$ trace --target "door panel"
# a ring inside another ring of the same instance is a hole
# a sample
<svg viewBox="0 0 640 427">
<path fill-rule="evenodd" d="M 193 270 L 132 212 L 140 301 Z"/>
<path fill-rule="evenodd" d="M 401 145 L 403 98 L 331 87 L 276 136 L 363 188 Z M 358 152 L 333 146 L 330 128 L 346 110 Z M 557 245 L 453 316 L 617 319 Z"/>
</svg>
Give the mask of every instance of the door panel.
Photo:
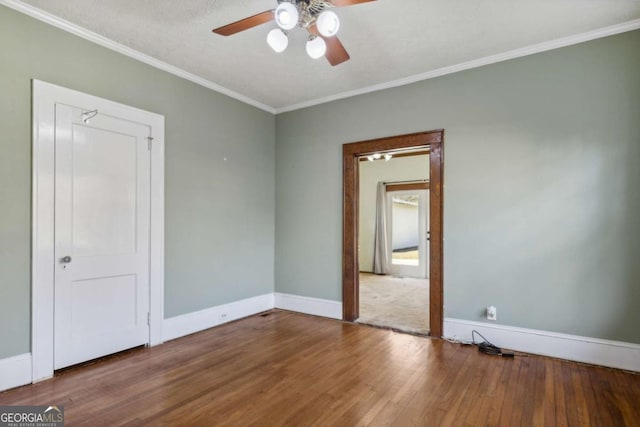
<svg viewBox="0 0 640 427">
<path fill-rule="evenodd" d="M 74 126 L 72 135 L 73 141 L 73 176 L 72 185 L 73 249 L 78 256 L 91 256 L 103 254 L 134 254 L 136 250 L 136 210 L 137 190 L 136 186 L 137 162 L 135 137 L 83 126 Z"/>
<path fill-rule="evenodd" d="M 84 335 L 104 333 L 113 328 L 118 329 L 125 329 L 135 327 L 137 319 L 137 299 L 136 294 L 137 284 L 135 275 L 124 275 L 126 276 L 100 278 L 74 281 L 71 286 L 72 309 L 74 328 L 77 332 Z M 117 305 L 119 310 L 111 310 Z"/>
<path fill-rule="evenodd" d="M 122 119 L 99 115 L 91 119 L 91 124 L 82 122 L 82 109 L 58 104 L 56 108 L 55 262 L 55 273 L 54 367 L 57 369 L 147 343 L 149 334 L 147 319 L 149 300 L 149 276 L 150 158 L 147 144 L 148 128 Z"/>
</svg>

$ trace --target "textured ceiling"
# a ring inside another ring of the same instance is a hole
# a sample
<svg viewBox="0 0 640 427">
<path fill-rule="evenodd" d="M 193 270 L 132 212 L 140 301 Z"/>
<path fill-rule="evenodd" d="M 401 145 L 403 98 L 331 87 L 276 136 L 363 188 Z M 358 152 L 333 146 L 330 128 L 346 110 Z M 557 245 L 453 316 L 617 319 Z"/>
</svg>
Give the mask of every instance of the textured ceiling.
<svg viewBox="0 0 640 427">
<path fill-rule="evenodd" d="M 211 29 L 275 7 L 275 0 L 24 0 L 29 4 L 127 46 L 267 105 L 278 109 L 419 74 L 496 54 L 633 20 L 640 19 L 640 0 L 384 0 L 336 9 L 341 21 L 340 38 L 351 55 L 351 60 L 332 68 L 325 59 L 312 60 L 305 53 L 305 31 L 291 30 L 289 47 L 284 53 L 275 54 L 266 43 L 266 34 L 276 23 L 268 23 L 229 37 L 212 34 Z"/>
</svg>

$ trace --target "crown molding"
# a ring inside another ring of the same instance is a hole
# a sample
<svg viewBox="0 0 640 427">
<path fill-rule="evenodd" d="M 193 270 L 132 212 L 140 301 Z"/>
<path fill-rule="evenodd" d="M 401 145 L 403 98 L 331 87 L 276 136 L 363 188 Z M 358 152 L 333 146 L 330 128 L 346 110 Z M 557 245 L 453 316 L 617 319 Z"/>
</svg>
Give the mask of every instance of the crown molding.
<svg viewBox="0 0 640 427">
<path fill-rule="evenodd" d="M 18 0 L 0 0 L 0 4 L 65 31 L 139 61 L 151 66 L 202 86 L 214 91 L 222 94 L 270 113 L 275 114 L 274 108 L 251 98 L 172 65 L 114 41 L 80 26 L 63 19 L 30 5 Z"/>
<path fill-rule="evenodd" d="M 284 113 L 334 101 L 405 85 L 479 67 L 509 60 L 556 49 L 630 31 L 640 29 L 640 19 L 634 20 L 570 36 L 536 44 L 502 53 L 441 68 L 400 79 L 348 91 L 287 106 L 275 108 L 276 114 Z"/>
<path fill-rule="evenodd" d="M 277 114 L 293 111 L 338 100 L 410 84 L 479 67 L 556 49 L 634 30 L 640 29 L 640 19 L 633 20 L 618 24 L 521 48 L 498 54 L 489 56 L 379 84 L 364 87 L 357 89 L 281 107 L 274 107 L 263 103 L 160 60 L 128 47 L 103 36 L 18 0 L 0 0 L 0 4 L 87 40 L 199 85 L 270 113 Z"/>
</svg>

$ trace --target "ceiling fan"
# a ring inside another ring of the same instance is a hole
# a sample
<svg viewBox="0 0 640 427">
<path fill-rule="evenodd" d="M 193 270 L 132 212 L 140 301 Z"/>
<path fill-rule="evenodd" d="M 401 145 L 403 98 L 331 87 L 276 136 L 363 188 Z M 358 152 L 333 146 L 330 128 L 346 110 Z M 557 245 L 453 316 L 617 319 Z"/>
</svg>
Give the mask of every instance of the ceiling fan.
<svg viewBox="0 0 640 427">
<path fill-rule="evenodd" d="M 335 66 L 348 60 L 350 56 L 336 35 L 340 26 L 339 18 L 331 9 L 337 7 L 348 6 L 377 0 L 278 0 L 278 6 L 274 9 L 268 10 L 212 30 L 214 33 L 224 36 L 229 36 L 268 22 L 275 20 L 279 28 L 275 28 L 268 33 L 267 42 L 275 52 L 281 52 L 285 50 L 288 44 L 287 32 L 297 27 L 306 29 L 310 35 L 305 48 L 309 56 L 315 59 L 325 56 L 331 65 Z"/>
</svg>

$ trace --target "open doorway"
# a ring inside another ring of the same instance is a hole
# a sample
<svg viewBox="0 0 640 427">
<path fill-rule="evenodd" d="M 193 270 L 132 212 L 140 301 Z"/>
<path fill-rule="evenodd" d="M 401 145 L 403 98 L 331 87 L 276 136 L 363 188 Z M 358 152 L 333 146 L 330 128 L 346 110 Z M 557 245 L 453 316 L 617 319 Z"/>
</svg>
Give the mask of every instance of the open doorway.
<svg viewBox="0 0 640 427">
<path fill-rule="evenodd" d="M 428 278 L 428 242 L 429 238 L 428 221 L 429 217 L 428 180 L 420 183 L 423 188 L 410 189 L 411 184 L 397 184 L 385 183 L 385 187 L 388 208 L 387 219 L 389 254 L 389 274 L 398 277 Z"/>
<path fill-rule="evenodd" d="M 421 252 L 418 244 L 413 252 L 410 246 L 396 250 L 396 260 L 399 260 L 402 252 L 415 264 L 411 252 L 416 253 L 419 266 L 421 254 L 427 257 L 424 265 L 429 279 L 427 308 L 428 312 L 428 331 L 431 336 L 442 336 L 443 320 L 442 275 L 442 229 L 442 222 L 443 140 L 444 130 L 431 131 L 346 144 L 343 146 L 343 318 L 348 321 L 356 321 L 360 316 L 361 307 L 360 290 L 359 224 L 360 220 L 360 168 L 361 158 L 371 156 L 384 159 L 384 154 L 391 154 L 397 158 L 412 152 L 428 151 L 428 194 L 429 209 L 426 230 L 427 238 L 426 249 Z M 393 248 L 391 258 L 380 256 L 380 261 L 386 260 L 393 265 Z M 424 182 L 410 182 L 403 184 L 424 185 Z M 420 203 L 410 197 L 406 202 Z M 390 186 L 404 183 L 389 183 Z"/>
<path fill-rule="evenodd" d="M 429 150 L 419 149 L 414 151 L 388 152 L 376 159 L 373 155 L 359 157 L 359 219 L 358 242 L 359 274 L 359 294 L 360 310 L 357 322 L 377 326 L 390 328 L 412 333 L 428 335 L 429 328 L 428 234 L 429 202 Z"/>
</svg>

